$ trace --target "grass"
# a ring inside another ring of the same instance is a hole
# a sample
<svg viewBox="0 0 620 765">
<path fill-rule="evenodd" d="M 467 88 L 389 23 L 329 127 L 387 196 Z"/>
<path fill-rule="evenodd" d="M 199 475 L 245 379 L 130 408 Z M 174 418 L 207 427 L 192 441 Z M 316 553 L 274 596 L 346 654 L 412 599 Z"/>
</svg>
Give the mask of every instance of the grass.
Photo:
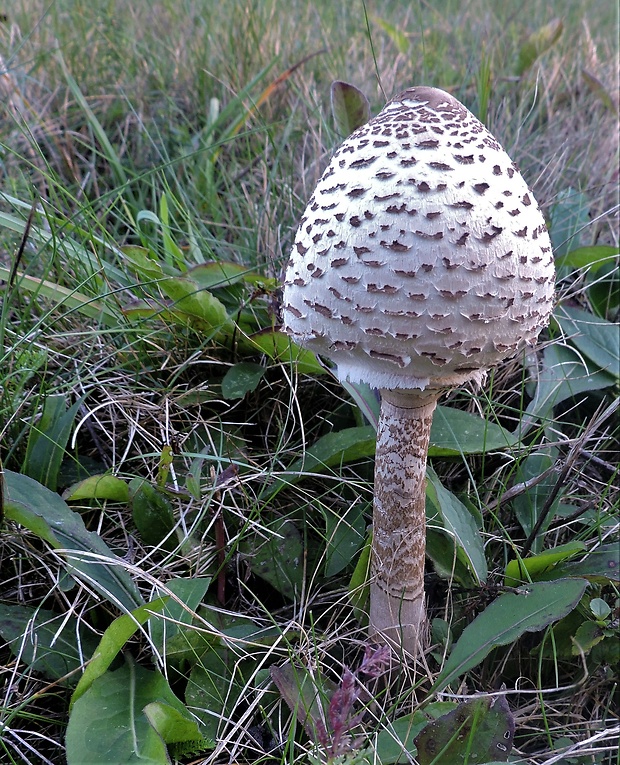
<svg viewBox="0 0 620 765">
<path fill-rule="evenodd" d="M 618 529 L 617 356 L 618 274 L 617 17 L 606 2 L 525 3 L 452 2 L 363 4 L 269 0 L 135 3 L 18 0 L 0 22 L 0 354 L 0 452 L 9 491 L 1 539 L 0 759 L 12 763 L 64 763 L 66 731 L 86 730 L 101 708 L 88 689 L 69 714 L 69 703 L 81 670 L 105 632 L 110 666 L 99 671 L 123 716 L 129 692 L 140 693 L 157 669 L 196 717 L 173 718 L 179 741 L 164 737 L 177 762 L 232 762 L 363 761 L 375 745 L 379 761 L 390 762 L 390 730 L 412 752 L 403 718 L 450 711 L 437 705 L 505 687 L 516 725 L 512 762 L 613 763 L 617 757 L 618 579 L 597 567 L 596 550 L 612 562 Z M 431 461 L 460 522 L 473 524 L 488 576 L 482 581 L 467 549 L 451 541 L 442 525 L 430 534 L 427 582 L 434 646 L 397 693 L 382 690 L 379 659 L 365 658 L 363 557 L 372 501 L 371 393 L 345 391 L 309 357 L 293 358 L 277 336 L 278 286 L 298 220 L 331 153 L 340 140 L 329 112 L 329 86 L 335 78 L 352 82 L 368 96 L 374 114 L 391 94 L 421 81 L 448 89 L 486 122 L 520 166 L 549 220 L 558 264 L 558 311 L 535 353 L 496 369 L 484 390 L 453 393 L 446 402 L 446 433 L 436 434 Z M 493 650 L 448 685 L 430 693 L 466 627 L 506 593 L 505 565 L 520 556 L 530 560 L 520 577 L 543 585 L 546 565 L 560 574 L 587 577 L 587 591 L 563 614 L 503 645 L 490 633 Z M 521 436 L 503 448 L 484 449 L 487 434 L 468 444 L 451 419 L 456 409 Z M 165 611 L 119 637 L 118 616 L 162 593 L 171 596 Z M 59 526 L 49 526 L 48 494 L 38 505 L 24 476 L 67 500 Z M 69 506 L 123 564 L 112 564 L 75 525 L 68 538 Z M 81 544 L 85 574 L 75 580 L 68 574 L 66 544 Z M 25 485 L 26 509 L 13 500 Z M 105 487 L 86 478 L 115 476 Z"/>
</svg>

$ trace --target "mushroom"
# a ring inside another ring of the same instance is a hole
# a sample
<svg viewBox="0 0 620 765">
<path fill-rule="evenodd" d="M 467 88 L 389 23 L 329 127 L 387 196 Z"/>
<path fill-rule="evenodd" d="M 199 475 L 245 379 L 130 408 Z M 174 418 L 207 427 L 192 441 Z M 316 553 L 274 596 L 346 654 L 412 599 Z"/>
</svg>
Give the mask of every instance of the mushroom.
<svg viewBox="0 0 620 765">
<path fill-rule="evenodd" d="M 432 416 L 441 393 L 471 381 L 481 384 L 487 370 L 534 341 L 548 321 L 554 297 L 554 267 L 552 249 L 545 222 L 532 193 L 514 163 L 484 125 L 450 94 L 431 87 L 411 87 L 389 101 L 381 112 L 343 142 L 320 179 L 301 220 L 286 272 L 283 295 L 283 329 L 298 343 L 333 361 L 340 381 L 365 382 L 382 392 L 376 451 L 371 564 L 370 633 L 415 654 L 423 650 L 426 630 L 424 591 L 425 531 L 425 472 Z"/>
</svg>

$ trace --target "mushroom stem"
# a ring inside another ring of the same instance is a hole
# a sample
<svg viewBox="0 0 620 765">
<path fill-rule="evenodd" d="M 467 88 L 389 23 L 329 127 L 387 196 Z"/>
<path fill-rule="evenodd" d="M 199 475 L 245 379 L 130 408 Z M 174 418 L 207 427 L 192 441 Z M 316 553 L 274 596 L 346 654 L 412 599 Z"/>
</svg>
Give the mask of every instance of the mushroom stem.
<svg viewBox="0 0 620 765">
<path fill-rule="evenodd" d="M 373 540 L 371 558 L 370 632 L 414 655 L 419 655 L 424 649 L 426 641 L 426 627 L 424 585 L 425 543 L 425 475 L 432 418 L 440 392 L 436 390 L 419 391 L 383 390 L 376 446 L 373 522 Z"/>
</svg>

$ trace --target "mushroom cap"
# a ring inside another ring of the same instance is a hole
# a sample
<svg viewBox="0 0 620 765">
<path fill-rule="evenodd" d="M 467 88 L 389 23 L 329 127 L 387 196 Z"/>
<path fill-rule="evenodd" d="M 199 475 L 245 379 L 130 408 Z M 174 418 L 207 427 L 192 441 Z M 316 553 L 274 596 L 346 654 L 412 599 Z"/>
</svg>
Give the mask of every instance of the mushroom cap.
<svg viewBox="0 0 620 765">
<path fill-rule="evenodd" d="M 432 87 L 413 87 L 393 98 L 376 117 L 358 129 L 339 147 L 322 176 L 300 222 L 285 277 L 283 299 L 283 328 L 298 343 L 336 362 L 338 378 L 386 389 L 422 389 L 454 386 L 476 378 L 526 344 L 533 343 L 550 316 L 554 292 L 554 265 L 552 248 L 543 216 L 519 170 L 489 131 L 455 97 Z"/>
</svg>

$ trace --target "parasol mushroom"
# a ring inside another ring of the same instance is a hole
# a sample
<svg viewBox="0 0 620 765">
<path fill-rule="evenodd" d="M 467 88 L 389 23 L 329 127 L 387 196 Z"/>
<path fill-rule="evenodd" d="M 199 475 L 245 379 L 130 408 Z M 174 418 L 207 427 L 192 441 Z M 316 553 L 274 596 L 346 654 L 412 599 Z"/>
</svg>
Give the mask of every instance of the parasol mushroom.
<svg viewBox="0 0 620 765">
<path fill-rule="evenodd" d="M 518 169 L 488 130 L 452 95 L 431 87 L 412 87 L 392 99 L 377 116 L 355 131 L 336 151 L 308 204 L 298 230 L 286 273 L 283 298 L 283 328 L 296 342 L 334 361 L 340 381 L 365 382 L 382 391 L 376 453 L 371 564 L 370 632 L 415 654 L 423 648 L 425 629 L 424 575 L 425 543 L 425 473 L 431 421 L 440 394 L 470 381 L 481 383 L 487 370 L 534 341 L 549 319 L 554 296 L 554 269 L 552 248 L 542 213 Z"/>
</svg>

